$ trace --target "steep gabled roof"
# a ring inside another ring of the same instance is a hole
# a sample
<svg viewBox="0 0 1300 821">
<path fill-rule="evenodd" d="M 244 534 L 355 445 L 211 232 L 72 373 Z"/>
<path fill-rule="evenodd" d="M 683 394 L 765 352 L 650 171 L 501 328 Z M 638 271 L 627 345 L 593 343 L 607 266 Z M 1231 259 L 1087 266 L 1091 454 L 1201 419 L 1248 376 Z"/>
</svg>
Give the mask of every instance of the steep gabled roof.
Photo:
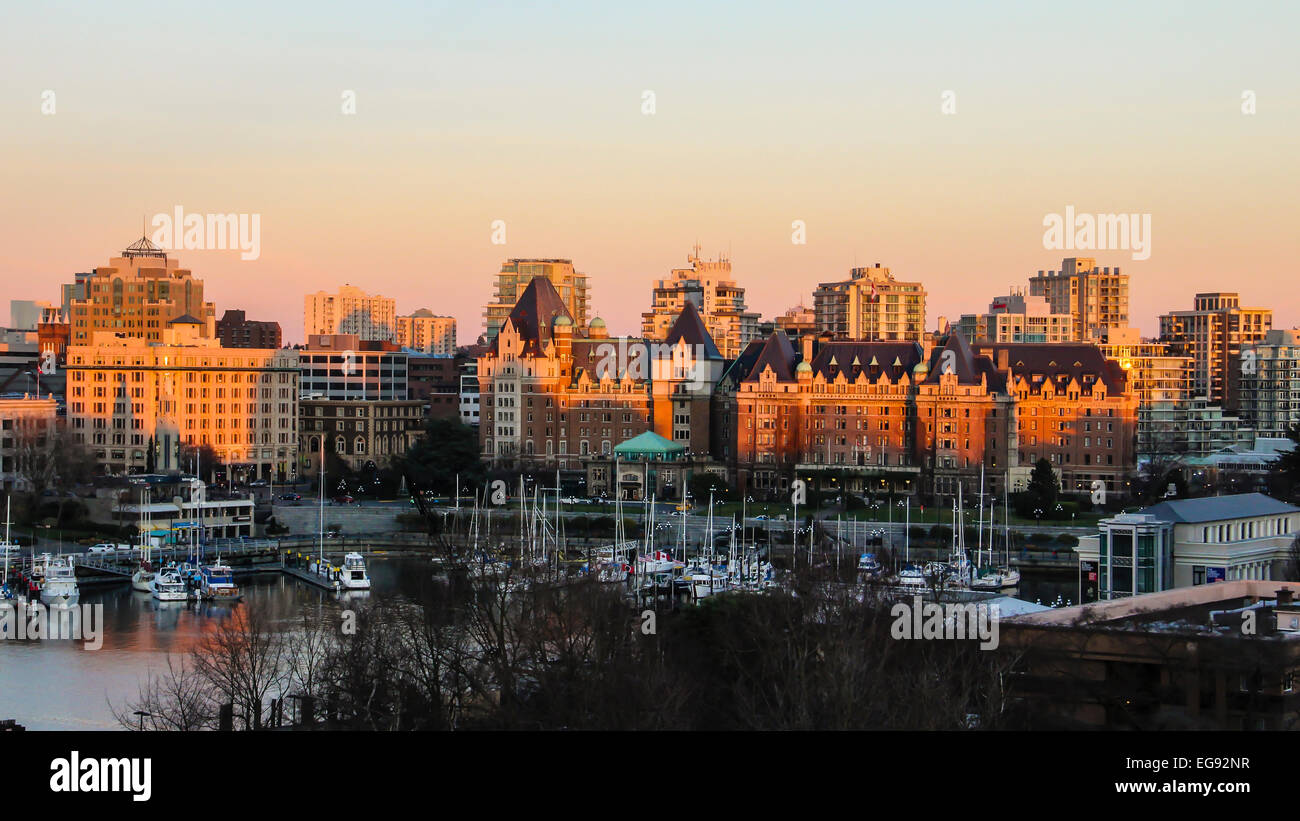
<svg viewBox="0 0 1300 821">
<path fill-rule="evenodd" d="M 956 374 L 959 384 L 974 384 L 979 382 L 982 370 L 977 362 L 977 357 L 962 333 L 949 333 L 940 345 L 936 345 L 932 351 L 928 362 L 929 374 L 927 381 L 938 382 L 941 376 L 950 371 Z"/>
<path fill-rule="evenodd" d="M 745 381 L 757 381 L 766 368 L 770 366 L 773 370 L 778 381 L 787 382 L 795 380 L 794 369 L 796 358 L 792 345 L 787 334 L 782 330 L 777 330 L 768 336 L 746 374 Z M 748 347 L 745 354 L 750 352 Z"/>
<path fill-rule="evenodd" d="M 692 346 L 702 346 L 704 359 L 719 360 L 723 358 L 702 320 L 693 302 L 685 300 L 684 307 L 667 334 L 665 341 L 669 346 L 675 346 L 680 340 Z"/>
<path fill-rule="evenodd" d="M 539 353 L 542 347 L 550 341 L 554 319 L 559 315 L 572 319 L 563 300 L 551 281 L 545 277 L 534 277 L 527 286 L 507 318 L 523 340 L 525 353 Z M 492 342 L 492 352 L 497 353 L 499 335 Z"/>
</svg>

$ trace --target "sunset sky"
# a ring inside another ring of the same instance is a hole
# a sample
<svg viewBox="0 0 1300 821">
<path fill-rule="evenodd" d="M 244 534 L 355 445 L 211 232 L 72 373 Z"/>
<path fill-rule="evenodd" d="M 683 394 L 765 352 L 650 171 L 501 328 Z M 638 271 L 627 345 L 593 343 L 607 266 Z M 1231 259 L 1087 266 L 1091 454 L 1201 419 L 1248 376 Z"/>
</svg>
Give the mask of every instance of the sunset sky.
<svg viewBox="0 0 1300 821">
<path fill-rule="evenodd" d="M 1300 6 L 1294 3 L 1084 3 L 732 4 L 692 2 L 547 4 L 447 3 L 140 3 L 11 5 L 0 38 L 0 283 L 5 314 L 9 298 L 58 300 L 58 285 L 106 261 L 139 236 L 142 216 L 173 211 L 261 214 L 261 257 L 242 262 L 237 251 L 179 251 L 218 307 L 281 322 L 287 342 L 302 341 L 302 294 L 348 283 L 395 298 L 401 314 L 422 307 L 457 316 L 462 345 L 482 332 L 482 311 L 503 258 L 567 257 L 592 278 L 594 309 L 616 333 L 637 331 L 653 280 L 681 263 L 697 238 L 708 258 L 728 249 L 751 308 L 769 317 L 809 297 L 818 282 L 845 277 L 850 266 L 879 263 L 930 291 L 927 323 L 985 309 L 990 299 L 1073 254 L 1043 248 L 1043 216 L 1065 211 L 1151 214 L 1152 254 L 1140 262 L 1127 251 L 1078 252 L 1130 272 L 1132 320 L 1150 336 L 1160 311 L 1189 308 L 1196 290 L 1236 290 L 1245 304 L 1274 308 L 1276 328 L 1300 325 L 1298 198 L 1300 190 Z M 491 244 L 491 222 L 505 219 L 508 244 Z M 793 220 L 807 223 L 807 245 L 791 244 Z M 356 91 L 356 114 L 341 113 L 343 91 Z M 955 92 L 956 114 L 941 113 L 942 93 Z M 1241 112 L 1245 90 L 1255 92 L 1257 114 Z M 655 92 L 655 114 L 641 113 L 645 90 Z M 55 114 L 41 113 L 46 90 L 55 92 Z"/>
</svg>

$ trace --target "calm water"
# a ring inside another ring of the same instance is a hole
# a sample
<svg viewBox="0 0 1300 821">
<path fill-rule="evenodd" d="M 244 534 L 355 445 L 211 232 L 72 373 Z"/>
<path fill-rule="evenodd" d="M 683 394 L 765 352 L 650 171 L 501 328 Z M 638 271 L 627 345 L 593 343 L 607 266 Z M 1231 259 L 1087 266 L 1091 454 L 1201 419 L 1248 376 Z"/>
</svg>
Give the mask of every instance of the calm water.
<svg viewBox="0 0 1300 821">
<path fill-rule="evenodd" d="M 245 601 L 234 605 L 154 601 L 149 594 L 133 591 L 128 584 L 82 589 L 81 603 L 104 604 L 103 646 L 97 651 L 86 650 L 81 641 L 0 642 L 0 719 L 12 718 L 32 730 L 75 729 L 92 730 L 121 729 L 111 714 L 110 701 L 119 708 L 135 697 L 139 686 L 153 674 L 166 671 L 169 652 L 176 659 L 184 657 L 219 620 L 228 618 L 233 608 L 260 601 L 269 604 L 277 614 L 287 614 L 281 623 L 288 630 L 295 626 L 292 614 L 343 598 L 278 573 L 239 578 Z M 371 593 L 343 594 L 375 599 L 398 596 L 423 601 L 437 595 L 438 583 L 433 580 L 431 563 L 415 559 L 375 558 L 368 561 L 373 583 Z"/>
<path fill-rule="evenodd" d="M 104 604 L 103 646 L 97 651 L 86 650 L 80 641 L 0 642 L 0 719 L 12 718 L 32 730 L 82 729 L 86 730 L 121 729 L 111 714 L 110 702 L 120 708 L 136 696 L 137 688 L 152 675 L 166 670 L 168 654 L 177 659 L 184 657 L 213 625 L 230 616 L 231 609 L 256 602 L 268 604 L 274 613 L 283 614 L 282 625 L 289 630 L 295 626 L 293 615 L 340 597 L 278 573 L 240 578 L 245 601 L 237 605 L 162 603 L 125 585 L 83 589 L 81 602 Z M 369 561 L 373 590 L 368 594 L 349 594 L 378 599 L 398 597 L 416 601 L 434 601 L 446 596 L 446 584 L 434 581 L 431 563 L 417 559 L 373 557 Z M 1026 571 L 1018 597 L 1050 604 L 1059 595 L 1068 600 L 1077 598 L 1077 583 L 1074 573 Z"/>
</svg>

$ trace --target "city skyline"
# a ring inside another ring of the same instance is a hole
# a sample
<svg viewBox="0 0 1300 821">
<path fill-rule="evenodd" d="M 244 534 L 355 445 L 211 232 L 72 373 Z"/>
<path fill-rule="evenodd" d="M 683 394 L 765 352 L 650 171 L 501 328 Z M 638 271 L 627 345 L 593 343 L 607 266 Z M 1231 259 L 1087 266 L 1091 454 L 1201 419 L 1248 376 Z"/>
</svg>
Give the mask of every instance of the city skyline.
<svg viewBox="0 0 1300 821">
<path fill-rule="evenodd" d="M 1288 219 L 1300 179 L 1289 146 L 1300 122 L 1288 6 L 1220 14 L 1210 5 L 1123 7 L 1123 27 L 1107 14 L 1072 17 L 1060 10 L 1018 9 L 1012 22 L 947 3 L 933 17 L 857 9 L 747 9 L 743 20 L 712 7 L 668 5 L 652 18 L 599 6 L 556 18 L 534 10 L 445 7 L 413 23 L 407 9 L 376 10 L 362 19 L 314 8 L 312 31 L 293 35 L 300 7 L 239 7 L 211 21 L 178 12 L 150 49 L 117 50 L 149 7 L 119 9 L 73 27 L 59 11 L 17 10 L 12 30 L 29 32 L 0 55 L 2 180 L 25 196 L 0 204 L 0 283 L 13 298 L 54 300 L 57 285 L 102 262 L 136 236 L 142 217 L 185 211 L 261 215 L 261 255 L 245 261 L 237 251 L 180 250 L 175 255 L 208 284 L 210 302 L 282 322 L 286 340 L 301 342 L 301 296 L 348 283 L 395 298 L 400 312 L 426 307 L 457 317 L 462 343 L 477 337 L 496 273 L 505 258 L 566 257 L 591 278 L 593 311 L 618 332 L 634 331 L 656 281 L 680 265 L 697 240 L 707 260 L 726 252 L 752 309 L 768 319 L 809 300 L 816 285 L 877 262 L 927 289 L 927 326 L 974 311 L 1074 252 L 1044 247 L 1044 218 L 1064 212 L 1150 215 L 1151 257 L 1137 260 L 1129 250 L 1078 250 L 1132 276 L 1131 322 L 1154 337 L 1159 313 L 1187 305 L 1195 293 L 1227 290 L 1275 311 L 1275 327 L 1300 325 L 1300 294 L 1286 286 L 1300 242 Z M 206 53 L 186 46 L 192 40 L 227 44 Z M 806 245 L 790 242 L 796 220 L 806 227 Z M 504 221 L 506 243 L 492 244 L 496 219 Z M 770 60 L 752 44 L 773 41 Z M 257 46 L 274 33 L 278 49 Z M 350 91 L 355 114 L 341 112 Z"/>
</svg>

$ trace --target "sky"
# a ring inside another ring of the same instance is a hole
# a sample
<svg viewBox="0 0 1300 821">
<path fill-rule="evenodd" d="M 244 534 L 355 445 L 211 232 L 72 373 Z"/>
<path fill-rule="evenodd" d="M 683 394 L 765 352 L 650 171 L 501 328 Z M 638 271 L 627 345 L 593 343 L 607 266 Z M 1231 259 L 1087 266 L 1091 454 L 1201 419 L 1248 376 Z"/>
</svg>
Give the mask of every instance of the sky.
<svg viewBox="0 0 1300 821">
<path fill-rule="evenodd" d="M 247 3 L 24 3 L 7 8 L 0 52 L 0 313 L 12 298 L 57 301 L 59 284 L 116 256 L 158 212 L 258 214 L 261 254 L 247 261 L 237 250 L 179 250 L 174 255 L 201 279 L 219 314 L 230 307 L 281 323 L 287 342 L 302 341 L 302 295 L 348 283 L 394 298 L 400 314 L 422 307 L 457 317 L 461 344 L 474 341 L 501 261 L 515 257 L 568 257 L 591 278 L 593 307 L 615 333 L 637 332 L 655 280 L 681 264 L 697 240 L 708 258 L 728 252 L 751 309 L 770 317 L 810 298 L 818 282 L 845 278 L 851 266 L 880 264 L 929 290 L 927 324 L 987 309 L 988 301 L 1069 256 L 1090 256 L 1130 273 L 1131 322 L 1153 336 L 1159 312 L 1190 308 L 1196 291 L 1236 290 L 1246 305 L 1273 307 L 1275 328 L 1300 325 L 1297 135 L 1300 131 L 1300 3 L 710 3 Z M 1150 215 L 1151 255 L 1137 260 L 1131 250 L 1066 251 L 1044 247 L 1044 217 L 1071 208 L 1080 213 Z M 792 243 L 794 221 L 802 221 L 806 243 Z M 505 221 L 505 243 L 493 244 L 496 220 Z"/>
</svg>

